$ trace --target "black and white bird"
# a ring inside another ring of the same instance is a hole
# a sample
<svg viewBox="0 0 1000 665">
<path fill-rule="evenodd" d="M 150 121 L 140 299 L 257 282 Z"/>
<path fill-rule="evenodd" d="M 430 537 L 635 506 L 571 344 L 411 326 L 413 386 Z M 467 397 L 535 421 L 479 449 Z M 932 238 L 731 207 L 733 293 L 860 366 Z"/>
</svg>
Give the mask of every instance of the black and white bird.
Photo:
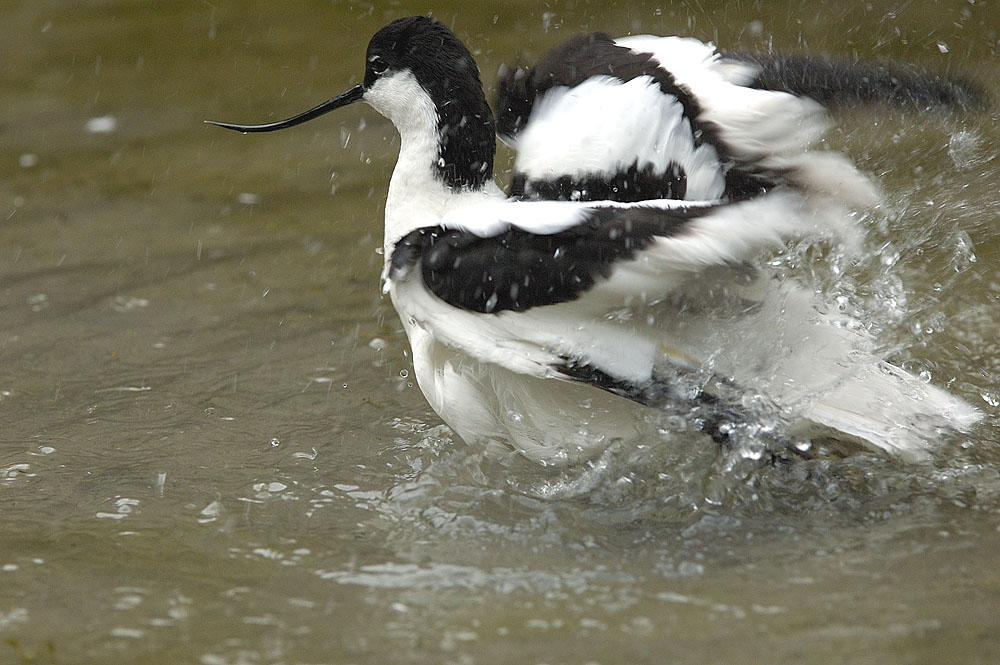
<svg viewBox="0 0 1000 665">
<path fill-rule="evenodd" d="M 601 33 L 571 39 L 532 68 L 502 71 L 496 117 L 486 100 L 475 60 L 446 25 L 430 17 L 397 19 L 376 33 L 368 45 L 363 82 L 298 117 L 263 125 L 214 124 L 247 133 L 288 128 L 360 100 L 392 121 L 401 136 L 399 157 L 390 181 L 385 210 L 383 290 L 391 297 L 410 342 L 417 382 L 433 409 L 467 442 L 502 442 L 531 459 L 548 464 L 587 460 L 614 442 L 638 438 L 638 421 L 651 406 L 695 413 L 702 430 L 724 440 L 728 422 L 753 415 L 746 403 L 766 403 L 792 433 L 833 433 L 909 459 L 923 458 L 945 429 L 969 429 L 981 416 L 972 406 L 880 359 L 869 336 L 818 307 L 811 290 L 775 277 L 753 262 L 791 238 L 824 238 L 849 245 L 858 242 L 850 209 L 875 204 L 877 190 L 845 157 L 811 148 L 828 126 L 823 108 L 808 98 L 753 87 L 755 64 L 721 56 L 713 47 L 690 38 L 637 36 L 615 40 Z M 509 196 L 493 182 L 496 134 L 518 150 Z"/>
</svg>

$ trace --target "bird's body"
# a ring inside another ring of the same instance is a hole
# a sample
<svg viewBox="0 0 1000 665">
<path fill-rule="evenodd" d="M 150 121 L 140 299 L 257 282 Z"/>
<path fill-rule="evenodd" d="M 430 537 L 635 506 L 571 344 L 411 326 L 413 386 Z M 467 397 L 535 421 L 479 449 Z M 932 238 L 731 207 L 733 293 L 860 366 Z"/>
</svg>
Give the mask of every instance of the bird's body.
<svg viewBox="0 0 1000 665">
<path fill-rule="evenodd" d="M 755 413 L 747 402 L 761 403 L 792 431 L 818 426 L 908 458 L 921 457 L 941 428 L 968 428 L 980 415 L 963 402 L 879 360 L 870 338 L 820 311 L 809 291 L 752 264 L 762 253 L 795 236 L 855 244 L 850 207 L 873 204 L 876 190 L 844 157 L 808 150 L 827 126 L 819 105 L 791 94 L 747 87 L 753 70 L 692 39 L 590 35 L 566 42 L 531 70 L 506 71 L 495 119 L 485 100 L 473 56 L 448 29 L 433 19 L 415 17 L 392 22 L 371 39 L 363 84 L 289 122 L 259 127 L 225 125 L 248 132 L 291 125 L 360 99 L 393 121 L 402 139 L 386 202 L 383 283 L 410 339 L 417 382 L 434 410 L 468 442 L 502 442 L 543 464 L 587 459 L 613 441 L 639 438 L 650 406 L 695 414 L 704 430 L 718 436 L 726 420 Z M 497 131 L 518 149 L 510 197 L 491 178 Z"/>
</svg>

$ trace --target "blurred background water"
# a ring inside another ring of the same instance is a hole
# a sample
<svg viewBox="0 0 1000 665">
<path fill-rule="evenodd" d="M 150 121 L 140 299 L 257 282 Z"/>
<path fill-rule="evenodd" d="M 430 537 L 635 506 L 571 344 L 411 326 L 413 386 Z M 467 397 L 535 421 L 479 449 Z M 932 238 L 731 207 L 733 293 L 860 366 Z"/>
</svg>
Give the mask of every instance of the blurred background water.
<svg viewBox="0 0 1000 665">
<path fill-rule="evenodd" d="M 866 253 L 835 270 L 810 247 L 794 247 L 773 259 L 864 320 L 897 363 L 963 396 L 989 414 L 985 425 L 945 444 L 931 463 L 909 467 L 869 453 L 825 451 L 785 464 L 729 468 L 711 443 L 670 422 L 642 448 L 613 449 L 590 466 L 559 471 L 469 448 L 438 421 L 415 387 L 400 325 L 378 288 L 383 200 L 399 142 L 390 124 L 359 106 L 283 134 L 249 138 L 203 125 L 204 118 L 257 123 L 302 111 L 359 81 L 369 35 L 394 17 L 429 11 L 453 27 L 475 53 L 489 88 L 500 63 L 538 54 L 580 30 L 690 35 L 728 48 L 824 51 L 859 58 L 891 57 L 974 77 L 1000 101 L 1000 13 L 985 0 L 898 2 L 464 2 L 415 3 L 6 0 L 0 8 L 0 663 L 734 663 L 1000 663 L 1000 268 L 1000 133 L 997 114 L 839 109 L 827 145 L 850 154 L 885 189 L 886 205 L 864 217 Z"/>
</svg>

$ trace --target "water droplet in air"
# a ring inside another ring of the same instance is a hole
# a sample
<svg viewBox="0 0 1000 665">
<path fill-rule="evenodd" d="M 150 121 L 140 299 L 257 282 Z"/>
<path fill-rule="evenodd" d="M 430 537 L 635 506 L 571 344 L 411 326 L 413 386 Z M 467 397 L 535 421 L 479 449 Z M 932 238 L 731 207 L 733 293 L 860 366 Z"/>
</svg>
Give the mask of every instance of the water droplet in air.
<svg viewBox="0 0 1000 665">
<path fill-rule="evenodd" d="M 99 134 L 104 134 L 113 133 L 117 128 L 118 120 L 113 116 L 107 115 L 89 119 L 84 127 L 88 133 Z"/>
<path fill-rule="evenodd" d="M 950 138 L 948 144 L 948 154 L 957 168 L 963 169 L 974 165 L 982 159 L 980 148 L 981 142 L 980 138 L 976 133 L 965 130 L 961 130 L 954 133 Z"/>
<path fill-rule="evenodd" d="M 970 236 L 965 231 L 959 231 L 956 236 L 952 266 L 955 272 L 962 272 L 969 267 L 969 264 L 977 263 L 977 257 L 974 250 L 974 246 Z"/>
</svg>

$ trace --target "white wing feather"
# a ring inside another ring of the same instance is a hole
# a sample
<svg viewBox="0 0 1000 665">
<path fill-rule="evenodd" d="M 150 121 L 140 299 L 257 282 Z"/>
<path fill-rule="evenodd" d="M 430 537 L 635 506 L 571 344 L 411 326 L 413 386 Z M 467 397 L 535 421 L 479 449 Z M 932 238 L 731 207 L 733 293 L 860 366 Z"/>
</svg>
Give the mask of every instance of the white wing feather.
<svg viewBox="0 0 1000 665">
<path fill-rule="evenodd" d="M 514 169 L 532 179 L 554 179 L 563 175 L 575 176 L 620 172 L 635 164 L 663 174 L 672 163 L 682 167 L 687 177 L 687 200 L 712 200 L 722 196 L 724 185 L 722 169 L 715 150 L 709 143 L 695 147 L 691 125 L 682 115 L 683 108 L 676 99 L 663 94 L 651 77 L 644 76 L 625 82 L 606 76 L 597 76 L 572 88 L 556 87 L 546 92 L 535 104 L 527 124 L 516 141 L 518 152 Z"/>
</svg>

